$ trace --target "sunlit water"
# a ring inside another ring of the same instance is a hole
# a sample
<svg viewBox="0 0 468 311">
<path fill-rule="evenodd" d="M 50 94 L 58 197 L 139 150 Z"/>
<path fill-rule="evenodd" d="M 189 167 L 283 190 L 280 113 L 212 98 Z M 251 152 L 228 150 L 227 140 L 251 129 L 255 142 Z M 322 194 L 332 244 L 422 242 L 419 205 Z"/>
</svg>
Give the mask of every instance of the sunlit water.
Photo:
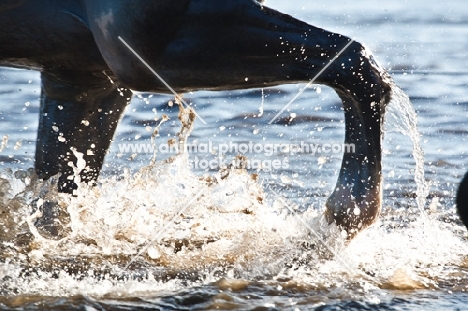
<svg viewBox="0 0 468 311">
<path fill-rule="evenodd" d="M 159 135 L 153 139 L 157 147 L 176 137 L 181 127 L 178 105 L 168 105 L 169 96 L 141 94 L 133 100 L 119 128 L 98 187 L 81 189 L 75 198 L 51 192 L 47 194 L 69 208 L 71 234 L 60 242 L 43 239 L 34 229 L 29 203 L 39 194 L 50 190 L 53 186 L 37 182 L 28 169 L 32 167 L 38 114 L 39 78 L 38 73 L 6 69 L 0 69 L 0 137 L 5 137 L 0 151 L 0 211 L 2 216 L 0 270 L 0 309 L 113 309 L 117 310 L 155 308 L 180 310 L 203 309 L 322 309 L 463 309 L 468 301 L 468 241 L 455 213 L 454 200 L 457 183 L 467 169 L 468 71 L 468 29 L 464 23 L 468 17 L 468 8 L 462 0 L 443 4 L 413 1 L 411 5 L 397 1 L 382 3 L 317 4 L 270 1 L 269 5 L 291 13 L 313 24 L 352 36 L 368 45 L 382 65 L 389 69 L 396 83 L 409 95 L 417 114 L 419 135 L 416 131 L 413 113 L 404 100 L 392 102 L 387 113 L 383 166 L 384 182 L 383 215 L 377 223 L 360 234 L 347 246 L 337 231 L 325 225 L 320 217 L 326 199 L 333 189 L 341 162 L 341 153 L 296 154 L 281 150 L 271 156 L 256 152 L 245 154 L 249 160 L 287 159 L 288 166 L 277 169 L 222 170 L 201 168 L 201 160 L 217 159 L 211 152 L 200 151 L 187 156 L 152 152 L 137 153 L 120 149 L 123 143 L 150 144 L 154 128 L 159 126 Z M 293 85 L 261 90 L 230 92 L 199 92 L 183 96 L 208 124 L 196 121 L 186 144 L 257 143 L 342 143 L 344 136 L 343 115 L 338 97 L 328 88 L 314 86 L 305 92 L 275 124 L 268 125 L 269 120 L 303 87 Z M 196 156 L 199 168 L 188 168 Z M 228 152 L 226 159 L 230 162 L 237 154 Z M 420 148 L 424 151 L 424 166 L 414 159 L 423 160 Z M 161 123 L 164 114 L 170 119 Z M 320 242 L 315 233 L 326 239 Z"/>
</svg>

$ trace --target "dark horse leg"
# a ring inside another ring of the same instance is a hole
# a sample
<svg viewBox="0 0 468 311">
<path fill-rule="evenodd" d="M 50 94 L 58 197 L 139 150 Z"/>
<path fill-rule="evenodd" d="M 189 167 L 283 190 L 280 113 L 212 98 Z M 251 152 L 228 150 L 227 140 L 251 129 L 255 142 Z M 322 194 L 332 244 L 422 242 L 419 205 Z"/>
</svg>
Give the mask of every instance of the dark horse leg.
<svg viewBox="0 0 468 311">
<path fill-rule="evenodd" d="M 121 116 L 130 100 L 132 93 L 126 89 L 118 89 L 104 73 L 98 75 L 80 71 L 72 72 L 68 71 L 64 73 L 42 73 L 42 88 L 38 136 L 36 148 L 36 155 L 35 168 L 39 178 L 46 179 L 58 174 L 58 188 L 59 192 L 73 193 L 79 182 L 93 183 L 97 178 L 101 169 L 104 159 Z M 42 235 L 53 237 L 60 237 L 62 228 L 58 221 L 63 218 L 64 213 L 56 202 L 45 199 L 39 208 L 42 212 L 42 216 L 37 219 L 35 223 Z M 82 154 L 82 159 L 78 160 L 74 153 Z"/>
<path fill-rule="evenodd" d="M 222 1 L 208 0 L 175 1 L 170 5 L 163 1 L 155 1 L 149 23 L 142 23 L 139 17 L 122 25 L 115 23 L 111 26 L 105 23 L 111 15 L 115 21 L 128 17 L 128 8 L 124 5 L 111 11 L 102 2 L 88 1 L 90 28 L 110 68 L 123 83 L 132 89 L 142 91 L 167 92 L 167 88 L 140 62 L 118 38 L 123 38 L 178 93 L 200 89 L 221 90 L 272 86 L 286 83 L 307 82 L 316 77 L 315 83 L 332 87 L 343 102 L 346 127 L 345 144 L 354 144 L 356 150 L 345 153 L 335 189 L 326 204 L 326 218 L 348 232 L 349 237 L 373 223 L 380 213 L 382 192 L 381 163 L 381 149 L 382 127 L 386 104 L 390 101 L 392 79 L 384 69 L 380 67 L 365 47 L 347 37 L 318 28 L 249 0 Z M 153 36 L 154 29 L 160 29 L 161 24 L 171 24 L 170 31 L 164 32 L 164 36 Z M 341 50 L 340 55 L 332 62 Z"/>
<path fill-rule="evenodd" d="M 36 148 L 36 158 L 35 167 L 39 178 L 47 179 L 59 173 L 58 187 L 61 192 L 72 193 L 76 188 L 76 181 L 91 182 L 96 180 L 102 167 L 103 161 L 113 137 L 117 125 L 132 95 L 131 91 L 124 89 L 119 89 L 103 74 L 99 77 L 88 73 L 74 72 L 67 72 L 64 76 L 47 73 L 42 73 L 42 89 L 38 138 Z M 78 165 L 72 149 L 82 154 L 86 165 L 77 177 L 72 167 Z"/>
</svg>

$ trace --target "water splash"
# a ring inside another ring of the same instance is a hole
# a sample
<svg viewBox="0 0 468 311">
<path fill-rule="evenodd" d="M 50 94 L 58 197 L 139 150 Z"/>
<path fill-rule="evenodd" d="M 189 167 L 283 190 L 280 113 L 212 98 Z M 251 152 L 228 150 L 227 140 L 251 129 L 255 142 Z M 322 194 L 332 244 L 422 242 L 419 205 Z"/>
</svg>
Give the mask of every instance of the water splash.
<svg viewBox="0 0 468 311">
<path fill-rule="evenodd" d="M 288 211 L 280 197 L 267 200 L 257 174 L 250 174 L 243 168 L 227 167 L 214 174 L 201 176 L 195 174 L 190 170 L 185 146 L 196 118 L 191 109 L 185 109 L 180 105 L 179 119 L 182 125 L 176 139 L 170 143 L 178 144 L 179 153 L 165 160 L 156 161 L 155 156 L 149 165 L 132 174 L 127 170 L 120 175 L 102 179 L 96 188 L 81 183 L 74 197 L 56 192 L 56 177 L 43 182 L 35 179 L 34 171 L 2 175 L 2 191 L 8 193 L 0 209 L 9 215 L 3 227 L 12 229 L 4 239 L 14 242 L 2 244 L 4 251 L 0 257 L 7 268 L 22 274 L 23 267 L 35 266 L 34 271 L 40 271 L 37 282 L 38 287 L 25 288 L 23 283 L 14 283 L 15 288 L 28 293 L 36 293 L 43 282 L 50 282 L 58 266 L 61 275 L 73 270 L 76 278 L 90 278 L 97 275 L 88 271 L 97 271 L 98 279 L 107 274 L 115 276 L 114 282 L 125 276 L 138 275 L 143 268 L 158 279 L 193 273 L 198 281 L 204 274 L 213 275 L 221 271 L 234 271 L 232 275 L 251 277 L 275 274 L 284 269 L 285 263 L 315 261 L 322 255 L 314 249 L 306 250 L 317 246 L 307 230 Z M 44 238 L 36 229 L 34 223 L 36 212 L 30 216 L 35 197 L 51 197 L 68 211 L 69 217 L 67 236 L 57 241 Z M 304 221 L 311 224 L 320 214 L 313 208 L 301 215 Z M 55 295 L 71 294 L 57 284 L 48 294 Z M 74 170 L 77 176 L 86 164 L 79 160 Z M 159 124 L 153 134 L 153 140 L 161 129 Z M 320 229 L 324 232 L 328 229 L 322 224 Z M 81 159 L 80 154 L 75 150 L 76 158 Z M 25 237 L 24 243 L 19 243 L 20 237 Z"/>
<path fill-rule="evenodd" d="M 424 176 L 424 153 L 421 144 L 421 137 L 417 127 L 417 115 L 407 94 L 396 85 L 392 84 L 392 100 L 386 108 L 385 131 L 396 131 L 407 136 L 412 140 L 413 146 L 412 152 L 415 162 L 415 167 L 414 178 L 417 187 L 416 194 L 416 203 L 422 217 L 427 219 L 427 216 L 424 210 L 427 196 L 429 192 L 429 188 Z M 391 123 L 391 127 L 387 126 Z"/>
</svg>

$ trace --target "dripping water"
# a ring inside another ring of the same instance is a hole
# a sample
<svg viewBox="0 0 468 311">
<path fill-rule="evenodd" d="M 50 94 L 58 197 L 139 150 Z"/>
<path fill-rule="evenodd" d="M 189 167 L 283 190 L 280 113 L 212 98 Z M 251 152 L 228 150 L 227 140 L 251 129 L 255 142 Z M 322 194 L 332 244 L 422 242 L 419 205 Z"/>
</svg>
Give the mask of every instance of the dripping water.
<svg viewBox="0 0 468 311">
<path fill-rule="evenodd" d="M 424 176 L 424 153 L 421 144 L 421 136 L 417 127 L 417 114 L 407 94 L 396 85 L 392 84 L 392 98 L 386 109 L 385 130 L 388 131 L 395 131 L 407 136 L 411 139 L 413 145 L 412 154 L 415 161 L 415 165 L 414 180 L 416 184 L 416 205 L 421 215 L 424 219 L 428 218 L 424 210 L 429 189 Z M 391 123 L 391 127 L 387 125 Z"/>
</svg>

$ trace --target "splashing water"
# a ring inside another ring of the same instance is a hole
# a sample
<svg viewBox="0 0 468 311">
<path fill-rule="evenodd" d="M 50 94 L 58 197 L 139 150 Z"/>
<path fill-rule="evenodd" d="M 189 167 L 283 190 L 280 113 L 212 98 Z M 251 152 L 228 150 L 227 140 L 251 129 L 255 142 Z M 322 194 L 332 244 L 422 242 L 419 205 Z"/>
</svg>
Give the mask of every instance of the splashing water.
<svg viewBox="0 0 468 311">
<path fill-rule="evenodd" d="M 417 187 L 416 196 L 416 203 L 422 217 L 426 219 L 427 217 L 424 209 L 429 191 L 429 188 L 424 177 L 424 153 L 420 143 L 421 138 L 417 128 L 417 114 L 413 107 L 407 94 L 396 85 L 392 84 L 392 98 L 386 109 L 385 132 L 390 131 L 396 131 L 409 137 L 412 141 L 413 145 L 413 149 L 412 153 L 415 160 L 415 169 L 414 178 Z M 388 124 L 392 124 L 391 128 Z"/>
<path fill-rule="evenodd" d="M 90 187 L 82 183 L 73 197 L 55 192 L 55 182 L 53 178 L 45 182 L 38 182 L 33 172 L 14 173 L 6 171 L 1 178 L 4 192 L 10 195 L 3 197 L 2 212 L 8 215 L 9 223 L 4 222 L 4 239 L 13 243 L 3 243 L 5 268 L 23 274 L 25 267 L 34 266 L 34 272 L 41 271 L 39 277 L 50 282 L 57 266 L 61 272 L 70 271 L 82 278 L 108 274 L 120 278 L 139 274 L 143 268 L 151 270 L 161 278 L 172 278 L 181 273 L 185 275 L 190 271 L 195 279 L 203 278 L 204 273 L 210 274 L 228 270 L 239 276 L 247 276 L 276 274 L 284 268 L 284 263 L 305 260 L 307 254 L 300 245 L 307 243 L 308 247 L 316 247 L 305 226 L 299 225 L 284 206 L 284 201 L 273 200 L 273 207 L 266 204 L 267 198 L 255 174 L 249 175 L 245 169 L 227 167 L 212 176 L 197 176 L 190 170 L 185 145 L 192 129 L 195 118 L 192 110 L 185 109 L 179 104 L 182 127 L 177 136 L 180 153 L 163 161 L 152 160 L 150 164 L 133 175 L 126 171 L 121 175 L 101 180 L 99 187 Z M 34 226 L 35 214 L 31 215 L 29 206 L 35 198 L 47 192 L 47 197 L 54 197 L 59 206 L 67 209 L 70 219 L 61 223 L 68 223 L 70 234 L 62 240 L 56 241 L 43 238 Z M 42 293 L 43 288 L 12 282 L 11 286 L 14 290 L 31 294 Z M 317 222 L 318 211 L 311 209 L 300 217 L 307 223 Z M 47 293 L 51 295 L 69 295 L 73 288 L 65 289 L 57 284 Z M 321 232 L 331 237 L 334 227 L 329 228 L 322 223 Z M 75 176 L 87 165 L 80 160 L 75 170 Z M 337 248 L 344 245 L 337 234 L 335 244 Z M 316 257 L 321 255 L 315 250 L 309 256 Z M 162 129 L 158 125 L 153 136 Z M 78 160 L 83 158 L 74 150 Z"/>
</svg>

